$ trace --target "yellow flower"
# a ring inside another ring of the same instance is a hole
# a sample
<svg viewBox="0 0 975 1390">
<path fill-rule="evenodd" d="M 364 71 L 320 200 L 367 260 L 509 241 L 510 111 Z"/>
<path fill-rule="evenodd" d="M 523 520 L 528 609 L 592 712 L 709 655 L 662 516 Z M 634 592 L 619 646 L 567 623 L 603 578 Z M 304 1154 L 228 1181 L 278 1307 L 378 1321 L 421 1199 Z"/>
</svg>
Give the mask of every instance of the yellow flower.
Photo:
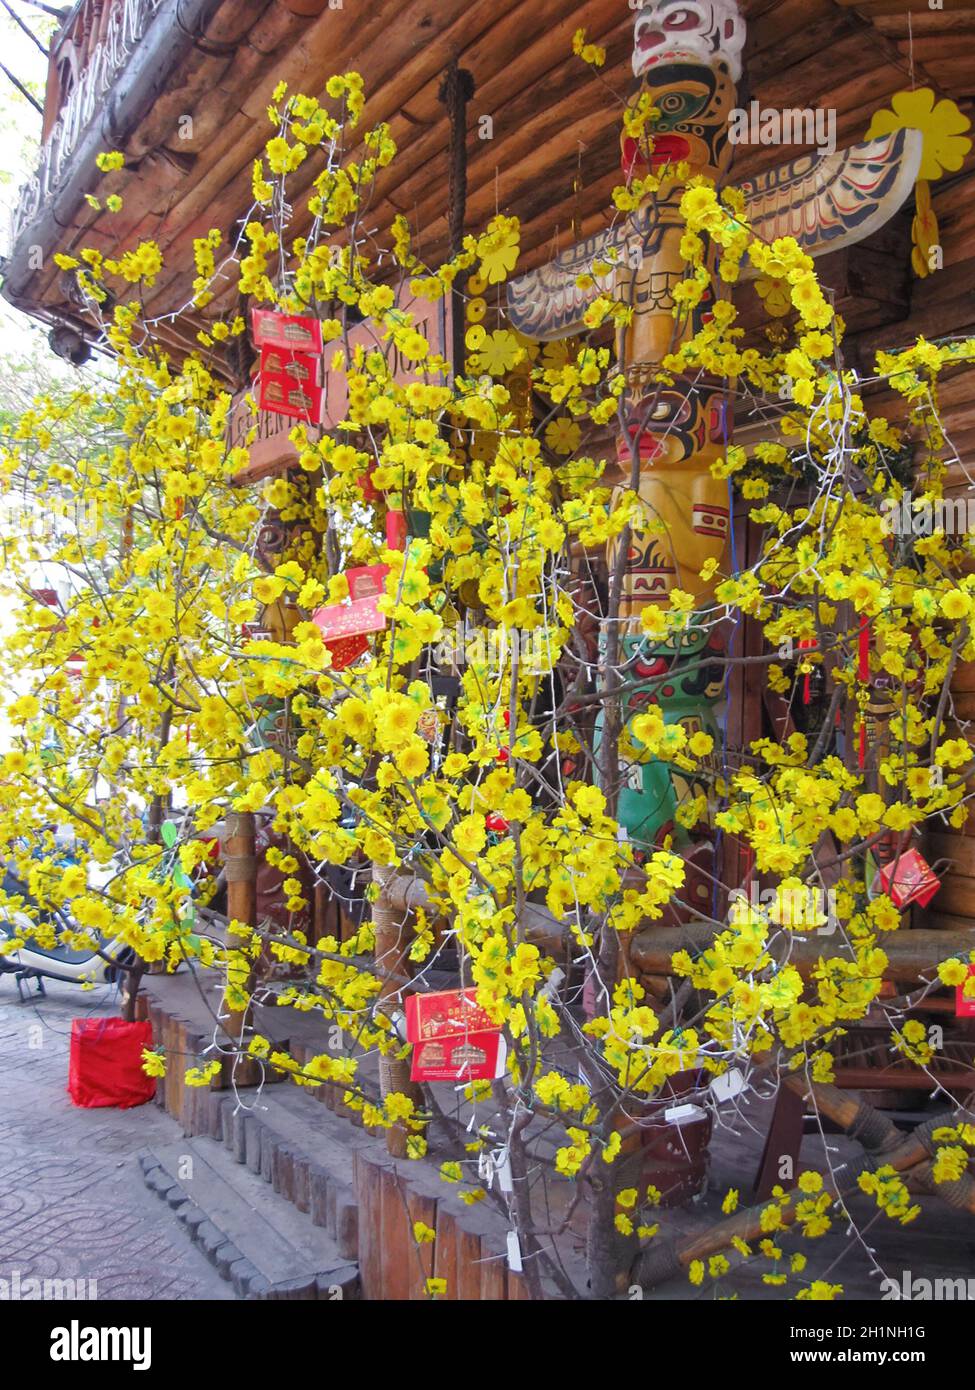
<svg viewBox="0 0 975 1390">
<path fill-rule="evenodd" d="M 557 417 L 548 424 L 545 431 L 545 444 L 554 452 L 564 455 L 570 455 L 578 448 L 581 438 L 581 431 L 578 424 L 567 417 Z"/>
<path fill-rule="evenodd" d="M 954 959 L 940 963 L 938 967 L 938 974 L 941 981 L 946 986 L 955 987 L 963 985 L 969 974 L 969 969 L 960 960 Z"/>
<path fill-rule="evenodd" d="M 923 180 L 937 180 L 946 171 L 957 172 L 972 146 L 972 141 L 963 133 L 971 129 L 971 123 L 954 102 L 946 98 L 938 100 L 932 88 L 925 87 L 896 93 L 891 100 L 891 109 L 882 109 L 874 114 L 865 139 L 871 140 L 899 129 L 913 129 L 921 131 L 924 142 L 922 159 L 918 177 Z"/>
<path fill-rule="evenodd" d="M 791 311 L 792 303 L 788 282 L 783 278 L 764 276 L 755 280 L 755 288 L 765 308 L 772 317 L 784 317 Z"/>
<path fill-rule="evenodd" d="M 501 378 L 516 365 L 523 356 L 523 351 L 512 332 L 501 329 L 486 335 L 474 359 L 474 369 Z"/>
<path fill-rule="evenodd" d="M 477 248 L 480 259 L 480 275 L 490 284 L 502 283 L 516 266 L 519 253 L 519 228 L 518 219 L 499 216 L 492 220 L 483 236 L 478 240 Z"/>
<path fill-rule="evenodd" d="M 164 1056 L 153 1050 L 146 1048 L 142 1052 L 142 1069 L 147 1076 L 154 1077 L 163 1077 L 166 1073 L 166 1060 Z"/>
</svg>

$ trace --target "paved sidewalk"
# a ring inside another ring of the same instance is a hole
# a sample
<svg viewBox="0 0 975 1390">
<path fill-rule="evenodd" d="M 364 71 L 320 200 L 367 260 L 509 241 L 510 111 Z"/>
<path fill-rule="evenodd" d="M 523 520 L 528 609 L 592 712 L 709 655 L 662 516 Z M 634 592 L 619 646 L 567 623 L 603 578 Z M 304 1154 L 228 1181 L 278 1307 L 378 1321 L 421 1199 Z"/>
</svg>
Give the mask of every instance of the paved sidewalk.
<svg viewBox="0 0 975 1390">
<path fill-rule="evenodd" d="M 175 1123 L 151 1103 L 128 1111 L 77 1109 L 66 1094 L 70 1027 L 73 1017 L 118 1015 L 113 987 L 104 986 L 87 993 L 76 987 L 48 981 L 46 998 L 30 992 L 30 1003 L 20 1003 L 12 975 L 0 975 L 0 1280 L 64 1279 L 97 1281 L 97 1299 L 188 1300 L 232 1299 L 233 1291 L 187 1239 L 166 1206 L 145 1187 L 135 1154 L 153 1144 L 171 1144 L 182 1137 Z"/>
</svg>

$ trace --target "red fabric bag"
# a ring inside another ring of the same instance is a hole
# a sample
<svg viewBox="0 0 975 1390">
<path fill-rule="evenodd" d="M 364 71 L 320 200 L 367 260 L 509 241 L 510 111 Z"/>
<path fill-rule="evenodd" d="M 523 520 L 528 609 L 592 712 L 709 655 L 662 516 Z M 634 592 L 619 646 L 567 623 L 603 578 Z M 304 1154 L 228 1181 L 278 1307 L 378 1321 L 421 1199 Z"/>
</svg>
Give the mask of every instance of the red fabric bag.
<svg viewBox="0 0 975 1390">
<path fill-rule="evenodd" d="M 117 1018 L 77 1019 L 72 1022 L 68 1091 L 74 1104 L 84 1108 L 110 1107 L 131 1108 L 148 1102 L 155 1094 L 155 1079 L 146 1075 L 142 1068 L 142 1050 L 152 1045 L 152 1030 L 149 1021 L 127 1022 Z"/>
</svg>

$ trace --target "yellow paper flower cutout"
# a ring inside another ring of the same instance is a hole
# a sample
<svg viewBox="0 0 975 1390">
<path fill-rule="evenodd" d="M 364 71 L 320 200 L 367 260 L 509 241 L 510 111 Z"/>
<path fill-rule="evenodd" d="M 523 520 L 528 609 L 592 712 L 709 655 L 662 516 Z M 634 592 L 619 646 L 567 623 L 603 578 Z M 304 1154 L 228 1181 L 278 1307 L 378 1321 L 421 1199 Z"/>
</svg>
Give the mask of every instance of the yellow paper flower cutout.
<svg viewBox="0 0 975 1390">
<path fill-rule="evenodd" d="M 916 187 L 916 214 L 912 224 L 912 266 L 917 276 L 921 278 L 927 277 L 931 270 L 931 252 L 940 242 L 938 222 L 932 206 L 929 183 L 920 179 Z"/>
<path fill-rule="evenodd" d="M 755 288 L 767 311 L 770 315 L 777 318 L 786 316 L 791 312 L 792 306 L 791 294 L 788 281 L 783 278 L 766 276 L 758 278 L 755 283 Z"/>
<path fill-rule="evenodd" d="M 903 128 L 912 128 L 921 131 L 924 140 L 922 161 L 918 177 L 923 180 L 937 180 L 946 171 L 958 171 L 972 146 L 972 141 L 962 133 L 971 128 L 971 122 L 950 99 L 937 100 L 933 89 L 925 88 L 895 93 L 891 101 L 891 109 L 883 109 L 874 113 L 866 138 L 870 140 Z"/>
</svg>

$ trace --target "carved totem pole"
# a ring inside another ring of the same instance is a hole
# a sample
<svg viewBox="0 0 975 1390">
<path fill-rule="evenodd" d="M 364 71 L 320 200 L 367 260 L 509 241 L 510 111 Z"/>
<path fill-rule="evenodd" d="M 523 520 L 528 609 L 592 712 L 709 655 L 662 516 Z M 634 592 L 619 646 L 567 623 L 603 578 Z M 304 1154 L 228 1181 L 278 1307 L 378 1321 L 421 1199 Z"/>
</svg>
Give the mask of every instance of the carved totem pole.
<svg viewBox="0 0 975 1390">
<path fill-rule="evenodd" d="M 725 453 L 731 437 L 731 410 L 723 385 L 700 377 L 661 386 L 654 381 L 664 358 L 699 331 L 721 290 L 717 274 L 696 309 L 674 316 L 674 290 L 685 273 L 679 207 L 686 185 L 676 168 L 726 184 L 732 151 L 727 135 L 742 69 L 746 29 L 735 0 L 647 0 L 635 18 L 633 68 L 638 85 L 633 102 L 646 92 L 658 114 L 647 130 L 653 142 L 649 168 L 661 181 L 658 191 L 625 222 L 590 238 L 509 285 L 508 314 L 513 326 L 530 337 L 555 340 L 582 331 L 584 310 L 603 292 L 633 307 L 632 321 L 620 336 L 619 355 L 627 379 L 625 436 L 618 441 L 618 459 L 653 529 L 633 536 L 622 587 L 620 661 L 627 685 L 626 722 L 653 701 L 668 722 L 717 735 L 714 708 L 722 689 L 723 667 L 707 660 L 719 643 L 699 618 L 675 642 L 656 642 L 643 636 L 639 615 L 648 604 L 668 604 L 672 589 L 691 593 L 698 611 L 710 605 L 717 580 L 701 580 L 700 572 L 710 558 L 722 564 L 731 526 L 729 484 L 711 477 L 711 464 Z M 913 188 L 922 153 L 919 133 L 901 128 L 891 135 L 826 156 L 808 154 L 742 185 L 752 232 L 767 241 L 791 235 L 811 257 L 863 240 L 892 217 Z M 674 815 L 683 798 L 700 791 L 666 765 L 637 765 L 619 800 L 619 818 L 634 840 L 649 845 L 676 829 Z M 623 172 L 641 172 L 635 141 L 623 138 Z M 599 261 L 620 267 L 602 274 L 592 274 Z"/>
<path fill-rule="evenodd" d="M 694 623 L 676 640 L 648 645 L 639 618 L 648 604 L 667 604 L 673 588 L 692 594 L 699 609 L 713 600 L 714 582 L 699 577 L 707 559 L 720 565 L 728 538 L 730 514 L 728 484 L 711 476 L 711 466 L 728 448 L 729 422 L 724 385 L 704 378 L 656 384 L 663 360 L 696 334 L 710 315 L 720 282 L 715 273 L 698 306 L 675 316 L 675 289 L 684 277 L 680 204 L 689 177 L 699 175 L 724 185 L 730 164 L 729 119 L 735 106 L 746 29 L 733 0 L 715 0 L 688 7 L 663 1 L 638 13 L 634 33 L 633 69 L 638 85 L 630 102 L 646 99 L 659 114 L 653 122 L 649 168 L 662 182 L 637 217 L 643 232 L 642 244 L 616 275 L 615 297 L 634 311 L 619 341 L 619 356 L 627 378 L 625 435 L 617 442 L 621 471 L 636 487 L 646 528 L 634 529 L 621 585 L 619 650 L 629 692 L 622 711 L 626 725 L 653 699 L 669 724 L 679 722 L 689 735 L 700 730 L 719 738 L 712 708 L 721 691 L 722 667 L 707 663 L 708 632 Z M 633 838 L 648 844 L 667 832 L 683 838 L 674 815 L 683 796 L 701 791 L 659 763 L 635 765 L 619 799 L 619 817 Z M 621 144 L 626 176 L 647 171 L 636 142 L 626 135 Z M 619 557 L 612 547 L 608 558 L 611 572 Z"/>
</svg>

